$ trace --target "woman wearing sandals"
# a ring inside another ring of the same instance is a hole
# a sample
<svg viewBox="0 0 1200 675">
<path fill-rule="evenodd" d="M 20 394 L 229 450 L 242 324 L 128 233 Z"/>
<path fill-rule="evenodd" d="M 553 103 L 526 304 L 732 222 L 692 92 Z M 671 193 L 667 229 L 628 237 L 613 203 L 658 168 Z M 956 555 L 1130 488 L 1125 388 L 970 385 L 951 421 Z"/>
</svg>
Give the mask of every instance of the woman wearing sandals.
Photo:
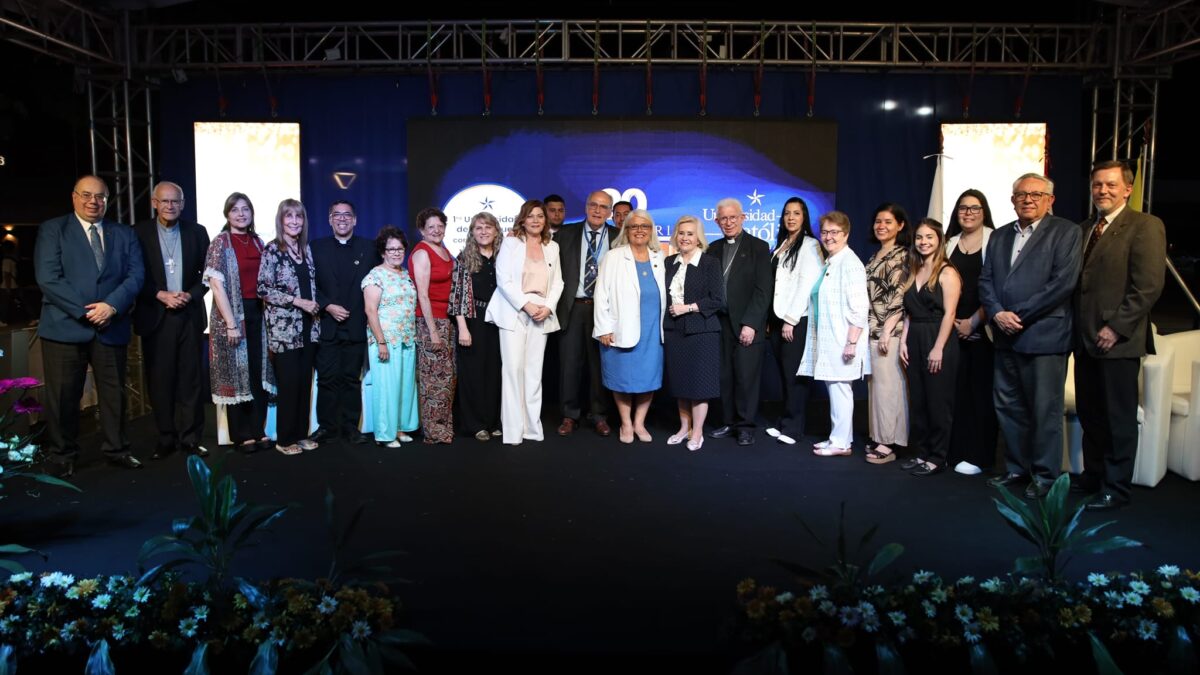
<svg viewBox="0 0 1200 675">
<path fill-rule="evenodd" d="M 406 432 L 416 430 L 419 424 L 417 384 L 417 346 L 416 323 L 417 291 L 404 265 L 407 242 L 403 232 L 388 224 L 379 233 L 374 243 L 383 263 L 367 273 L 361 284 L 367 321 L 368 358 L 371 376 L 371 396 L 373 432 L 377 445 L 394 448 L 413 440 Z"/>
<path fill-rule="evenodd" d="M 297 455 L 304 451 L 317 449 L 318 444 L 307 437 L 310 417 L 312 376 L 321 323 L 314 319 L 321 311 L 315 299 L 316 292 L 315 273 L 311 251 L 307 243 L 308 225 L 305 207 L 299 200 L 285 199 L 279 203 L 276 218 L 276 238 L 264 247 L 258 278 L 258 293 L 265 303 L 264 319 L 270 352 L 273 356 L 277 384 L 276 401 L 276 449 L 284 455 Z"/>
<path fill-rule="evenodd" d="M 893 447 L 908 445 L 908 401 L 903 367 L 899 359 L 902 329 L 904 284 L 909 273 L 909 249 L 912 239 L 911 229 L 904 209 L 895 203 L 885 203 L 876 208 L 873 233 L 880 247 L 865 266 L 870 307 L 868 329 L 871 376 L 868 382 L 868 427 L 871 442 L 867 446 L 866 461 L 875 464 L 887 463 L 896 459 Z"/>
<path fill-rule="evenodd" d="M 602 376 L 605 387 L 613 392 L 621 423 L 619 438 L 621 443 L 632 443 L 635 436 L 644 443 L 653 439 L 645 428 L 645 420 L 654 392 L 661 388 L 663 365 L 663 336 L 662 319 L 666 302 L 664 265 L 654 222 L 647 211 L 638 209 L 629 213 L 612 248 L 601 260 L 594 293 L 594 337 L 599 340 Z"/>
<path fill-rule="evenodd" d="M 904 293 L 905 316 L 899 357 L 907 369 L 910 400 L 910 434 L 917 456 L 904 462 L 900 467 L 919 477 L 932 476 L 945 470 L 952 426 L 959 350 L 958 340 L 954 337 L 955 315 L 962 284 L 958 273 L 946 258 L 942 226 L 938 221 L 926 218 L 917 226 L 912 249 L 910 274 Z"/>
<path fill-rule="evenodd" d="M 852 382 L 871 372 L 864 332 L 867 326 L 869 306 L 865 271 L 861 262 L 847 244 L 851 225 L 847 215 L 833 210 L 820 218 L 820 236 L 825 255 L 824 267 L 810 295 L 810 311 L 805 351 L 800 366 L 800 374 L 826 383 L 829 394 L 832 429 L 829 439 L 814 444 L 813 451 L 817 456 L 847 456 L 851 455 L 853 406 Z"/>
<path fill-rule="evenodd" d="M 707 247 L 701 223 L 696 216 L 682 216 L 676 223 L 671 244 L 679 252 L 665 259 L 665 282 L 670 300 L 664 321 L 666 379 L 668 392 L 677 399 L 681 427 L 678 432 L 667 439 L 667 445 L 678 445 L 686 440 L 689 452 L 699 450 L 704 443 L 703 427 L 710 399 L 720 396 L 719 370 L 710 366 L 719 362 L 721 352 L 720 321 L 717 313 L 725 307 L 724 285 L 720 263 L 716 258 L 703 254 Z"/>
</svg>

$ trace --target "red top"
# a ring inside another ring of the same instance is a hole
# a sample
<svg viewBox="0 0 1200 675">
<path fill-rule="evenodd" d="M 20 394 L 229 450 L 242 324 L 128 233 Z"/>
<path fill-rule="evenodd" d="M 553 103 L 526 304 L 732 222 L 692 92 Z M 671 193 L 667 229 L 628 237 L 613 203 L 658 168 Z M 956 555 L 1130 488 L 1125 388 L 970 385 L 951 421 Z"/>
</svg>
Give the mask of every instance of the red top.
<svg viewBox="0 0 1200 675">
<path fill-rule="evenodd" d="M 453 258 L 443 260 L 433 246 L 423 241 L 411 249 L 413 255 L 419 250 L 424 250 L 429 258 L 430 266 L 429 298 L 433 318 L 449 318 L 447 313 L 452 280 L 454 263 Z M 424 317 L 419 301 L 416 310 L 416 317 Z M 412 267 L 412 254 L 409 259 L 409 270 L 415 280 L 415 274 Z"/>
<path fill-rule="evenodd" d="M 237 234 L 230 231 L 230 237 L 237 261 L 241 289 L 241 298 L 246 299 L 258 299 L 257 280 L 262 257 L 261 242 L 258 237 L 248 234 Z"/>
</svg>

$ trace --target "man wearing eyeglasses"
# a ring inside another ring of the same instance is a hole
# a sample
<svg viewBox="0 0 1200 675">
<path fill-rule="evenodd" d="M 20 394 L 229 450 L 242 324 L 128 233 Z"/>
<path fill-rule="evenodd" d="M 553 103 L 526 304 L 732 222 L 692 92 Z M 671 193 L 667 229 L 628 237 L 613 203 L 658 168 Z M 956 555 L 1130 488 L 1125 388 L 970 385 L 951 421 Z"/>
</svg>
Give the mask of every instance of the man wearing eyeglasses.
<svg viewBox="0 0 1200 675">
<path fill-rule="evenodd" d="M 560 297 L 556 311 L 562 328 L 559 334 L 559 398 L 563 418 L 558 430 L 559 436 L 568 436 L 577 428 L 585 407 L 598 435 L 607 436 L 612 432 L 606 418 L 610 396 L 601 379 L 599 344 L 592 336 L 594 325 L 593 293 L 600 263 L 617 235 L 616 229 L 606 224 L 612 210 L 612 197 L 603 190 L 589 194 L 585 207 L 585 221 L 564 226 L 554 237 L 560 248 L 561 270 L 565 289 Z M 586 364 L 589 384 L 586 405 L 580 396 Z"/>
<path fill-rule="evenodd" d="M 774 284 L 769 248 L 766 242 L 746 232 L 743 228 L 745 217 L 740 201 L 729 197 L 717 203 L 716 218 L 724 236 L 709 246 L 708 254 L 720 262 L 726 289 L 726 308 L 719 314 L 722 326 L 721 399 L 724 425 L 708 433 L 713 438 L 736 436 L 738 445 L 747 446 L 755 442 L 756 418 L 759 400 L 761 368 L 767 312 L 771 305 Z"/>
<path fill-rule="evenodd" d="M 318 382 L 316 411 L 319 428 L 309 437 L 318 442 L 342 437 L 356 444 L 366 443 L 374 437 L 360 432 L 361 404 L 361 376 L 366 354 L 366 319 L 361 281 L 380 261 L 372 241 L 354 234 L 357 221 L 355 206 L 349 200 L 336 200 L 329 207 L 329 222 L 333 235 L 311 241 L 316 281 L 316 299 L 321 308 L 321 336 L 316 361 Z"/>
<path fill-rule="evenodd" d="M 1006 474 L 990 479 L 990 485 L 1014 487 L 1027 483 L 1024 496 L 1031 499 L 1044 496 L 1060 473 L 1063 442 L 1062 425 L 1067 355 L 1072 347 L 1072 297 L 1082 262 L 1080 229 L 1074 222 L 1049 214 L 1054 201 L 1053 183 L 1043 175 L 1026 173 L 1014 183 L 1012 201 L 1018 220 L 996 230 L 989 240 L 979 283 L 980 298 L 995 329 L 994 402 L 1006 446 Z"/>
<path fill-rule="evenodd" d="M 154 187 L 152 201 L 156 216 L 135 225 L 145 267 L 144 284 L 138 296 L 134 316 L 134 330 L 141 338 L 148 390 L 159 438 L 152 459 L 161 459 L 178 449 L 203 457 L 209 454 L 200 444 L 204 425 L 204 401 L 201 395 L 204 333 L 207 323 L 203 298 L 208 289 L 202 279 L 209 242 L 208 234 L 202 226 L 181 219 L 185 201 L 182 187 L 165 180 Z"/>
<path fill-rule="evenodd" d="M 99 177 L 88 175 L 77 180 L 72 193 L 73 212 L 40 224 L 35 251 L 35 275 L 43 296 L 38 332 L 42 348 L 45 383 L 44 405 L 46 421 L 43 449 L 48 453 L 47 473 L 61 477 L 71 476 L 78 453 L 79 409 L 88 367 L 92 367 L 99 404 L 102 433 L 101 448 L 110 463 L 129 469 L 141 468 L 141 462 L 131 452 L 126 423 L 126 354 L 131 335 L 131 314 L 145 275 L 140 245 L 132 227 L 105 218 L 109 196 L 107 185 Z"/>
</svg>

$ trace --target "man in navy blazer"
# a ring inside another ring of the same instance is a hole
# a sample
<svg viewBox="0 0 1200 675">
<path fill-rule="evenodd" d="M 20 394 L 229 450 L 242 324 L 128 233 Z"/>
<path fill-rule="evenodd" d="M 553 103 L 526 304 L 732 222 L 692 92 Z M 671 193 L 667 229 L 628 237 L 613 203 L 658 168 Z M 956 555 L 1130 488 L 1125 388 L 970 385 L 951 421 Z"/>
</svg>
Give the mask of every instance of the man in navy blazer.
<svg viewBox="0 0 1200 675">
<path fill-rule="evenodd" d="M 205 421 L 202 371 L 204 360 L 204 333 L 207 323 L 203 296 L 208 290 L 202 279 L 210 237 L 203 226 L 181 219 L 185 201 L 182 187 L 166 180 L 154 187 L 151 200 L 157 216 L 136 224 L 134 229 L 141 247 L 145 271 L 144 283 L 138 296 L 134 318 L 134 331 L 141 337 L 148 393 L 152 404 L 158 439 L 152 459 L 161 459 L 179 449 L 202 457 L 208 455 L 207 449 L 200 445 Z"/>
<path fill-rule="evenodd" d="M 321 308 L 321 336 L 316 361 L 318 378 L 317 409 L 318 429 L 311 437 L 313 441 L 332 440 L 340 436 L 361 445 L 373 439 L 373 435 L 361 433 L 359 428 L 362 404 L 361 377 L 366 357 L 366 320 L 364 299 L 361 282 L 368 272 L 381 262 L 373 241 L 354 234 L 357 221 L 355 206 L 348 200 L 338 199 L 329 206 L 329 222 L 334 235 L 311 241 L 316 277 L 316 299 Z"/>
<path fill-rule="evenodd" d="M 88 366 L 92 367 L 98 395 L 103 438 L 101 446 L 109 461 L 124 468 L 140 468 L 141 462 L 132 455 L 126 431 L 126 351 L 131 335 L 131 312 L 145 276 L 141 250 L 132 227 L 104 218 L 109 196 L 107 185 L 99 177 L 88 175 L 78 180 L 72 193 L 73 213 L 46 221 L 39 226 L 35 252 L 35 273 L 43 298 L 38 334 L 42 344 L 46 393 L 44 403 L 47 424 L 43 443 L 51 461 L 47 469 L 56 476 L 72 475 L 77 446 L 79 407 Z"/>
<path fill-rule="evenodd" d="M 988 481 L 993 485 L 1011 486 L 1027 482 L 1026 498 L 1043 497 L 1062 470 L 1062 424 L 1067 356 L 1072 347 L 1072 298 L 1082 262 L 1080 229 L 1074 222 L 1049 214 L 1054 200 L 1052 181 L 1039 174 L 1024 174 L 1014 184 L 1012 200 L 1018 220 L 995 231 L 988 241 L 987 261 L 981 272 L 979 287 L 981 300 L 993 325 L 996 351 L 994 397 L 999 423 L 1006 441 L 1006 474 Z"/>
</svg>

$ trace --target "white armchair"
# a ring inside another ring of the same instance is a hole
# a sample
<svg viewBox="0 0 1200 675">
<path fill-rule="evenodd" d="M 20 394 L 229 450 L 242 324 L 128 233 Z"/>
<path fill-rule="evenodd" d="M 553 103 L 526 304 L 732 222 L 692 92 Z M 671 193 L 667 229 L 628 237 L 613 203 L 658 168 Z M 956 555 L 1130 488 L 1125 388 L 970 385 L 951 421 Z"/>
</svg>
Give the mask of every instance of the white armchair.
<svg viewBox="0 0 1200 675">
<path fill-rule="evenodd" d="M 1138 446 L 1134 469 L 1133 484 L 1152 487 L 1162 480 L 1169 466 L 1168 436 L 1173 433 L 1172 410 L 1172 380 L 1175 360 L 1174 345 L 1165 337 L 1155 334 L 1156 353 L 1143 358 L 1139 382 L 1138 433 Z M 1074 355 L 1069 356 L 1065 388 L 1064 447 L 1063 469 L 1072 473 L 1083 472 L 1082 444 L 1082 430 L 1077 417 L 1074 378 Z"/>
<path fill-rule="evenodd" d="M 1170 441 L 1168 447 L 1167 465 L 1170 470 L 1190 480 L 1200 480 L 1200 331 L 1193 330 L 1156 338 L 1156 343 L 1159 347 L 1168 346 L 1174 352 L 1174 361 L 1170 410 Z"/>
</svg>

